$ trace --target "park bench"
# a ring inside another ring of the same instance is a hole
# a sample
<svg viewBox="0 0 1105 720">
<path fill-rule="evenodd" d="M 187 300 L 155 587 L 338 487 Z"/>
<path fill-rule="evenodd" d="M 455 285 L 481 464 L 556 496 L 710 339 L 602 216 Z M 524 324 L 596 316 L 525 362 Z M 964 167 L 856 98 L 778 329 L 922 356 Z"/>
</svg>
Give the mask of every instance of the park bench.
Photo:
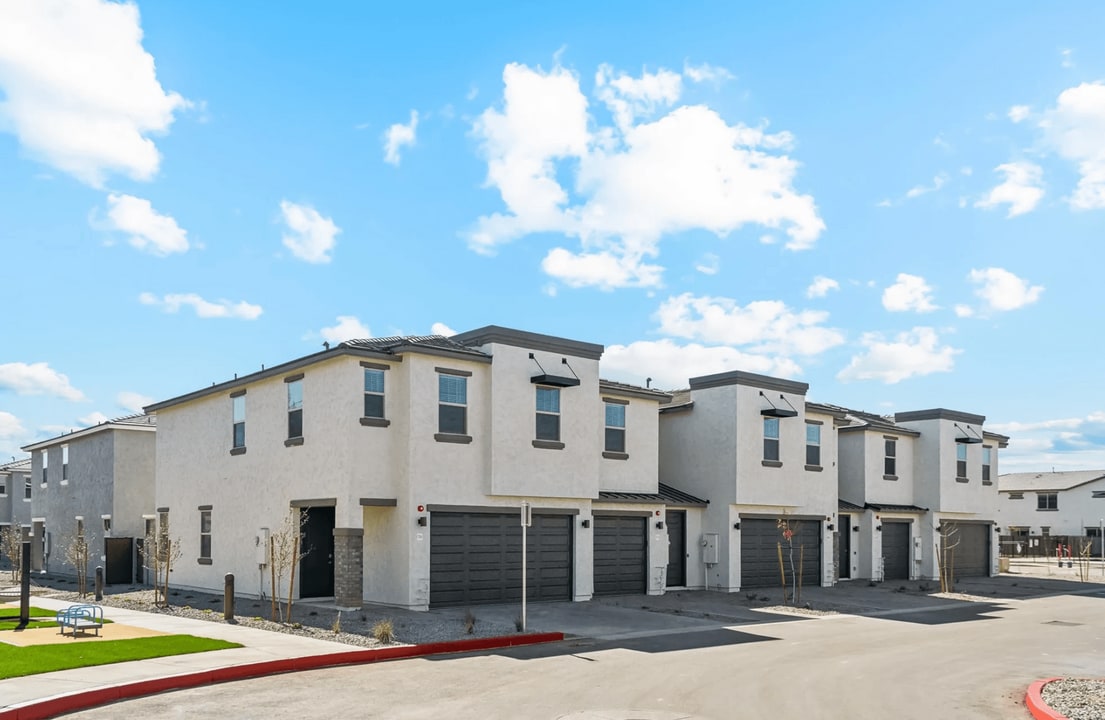
<svg viewBox="0 0 1105 720">
<path fill-rule="evenodd" d="M 69 628 L 74 639 L 78 632 L 84 632 L 94 629 L 97 636 L 104 623 L 103 608 L 97 605 L 84 604 L 82 605 L 74 605 L 64 610 L 58 611 L 56 615 L 56 621 L 61 629 L 61 634 L 66 635 L 66 628 Z"/>
</svg>

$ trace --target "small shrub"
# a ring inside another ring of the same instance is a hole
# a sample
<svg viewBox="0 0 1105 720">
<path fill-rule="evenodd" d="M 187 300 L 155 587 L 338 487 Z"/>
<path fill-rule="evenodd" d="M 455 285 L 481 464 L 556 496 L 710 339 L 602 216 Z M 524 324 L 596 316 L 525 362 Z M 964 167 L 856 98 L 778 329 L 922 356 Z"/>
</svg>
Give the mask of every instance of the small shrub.
<svg viewBox="0 0 1105 720">
<path fill-rule="evenodd" d="M 372 629 L 373 637 L 379 642 L 383 644 L 390 644 L 395 641 L 394 630 L 391 619 L 381 619 L 375 623 Z"/>
<path fill-rule="evenodd" d="M 367 622 L 367 615 L 365 614 L 361 614 L 360 619 L 361 622 Z"/>
<path fill-rule="evenodd" d="M 331 629 L 334 634 L 339 634 L 342 632 L 341 623 L 341 612 L 339 611 L 334 621 L 331 626 Z"/>
<path fill-rule="evenodd" d="M 476 622 L 476 618 L 471 609 L 470 608 L 465 610 L 464 622 L 465 634 L 474 634 L 474 631 Z"/>
<path fill-rule="evenodd" d="M 298 622 L 291 623 L 291 627 L 298 630 L 303 628 L 302 624 Z"/>
<path fill-rule="evenodd" d="M 521 617 L 517 615 L 514 619 L 515 628 L 517 632 L 523 632 L 524 628 Z"/>
<path fill-rule="evenodd" d="M 750 602 L 754 602 L 757 598 L 757 593 L 753 592 L 748 592 L 750 593 L 746 593 L 746 599 Z"/>
</svg>

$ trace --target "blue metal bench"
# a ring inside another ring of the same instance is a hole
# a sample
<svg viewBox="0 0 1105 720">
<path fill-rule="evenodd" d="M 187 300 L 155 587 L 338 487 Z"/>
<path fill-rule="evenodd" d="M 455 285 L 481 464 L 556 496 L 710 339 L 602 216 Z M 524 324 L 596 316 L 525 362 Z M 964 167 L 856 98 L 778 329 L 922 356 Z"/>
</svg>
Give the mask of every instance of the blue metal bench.
<svg viewBox="0 0 1105 720">
<path fill-rule="evenodd" d="M 74 605 L 64 610 L 58 611 L 56 615 L 56 621 L 59 625 L 61 634 L 65 636 L 68 627 L 74 639 L 78 632 L 85 632 L 89 630 L 95 630 L 96 637 L 104 623 L 103 608 L 97 605 L 85 604 L 83 605 Z"/>
</svg>

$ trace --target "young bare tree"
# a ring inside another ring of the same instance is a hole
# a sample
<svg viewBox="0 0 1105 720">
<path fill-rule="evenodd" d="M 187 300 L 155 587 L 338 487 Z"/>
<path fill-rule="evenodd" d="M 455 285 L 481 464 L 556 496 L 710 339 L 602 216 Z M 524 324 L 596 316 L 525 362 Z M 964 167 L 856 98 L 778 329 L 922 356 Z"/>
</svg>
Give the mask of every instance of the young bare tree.
<svg viewBox="0 0 1105 720">
<path fill-rule="evenodd" d="M 958 527 L 948 523 L 942 523 L 938 530 L 940 534 L 940 542 L 937 548 L 938 568 L 941 587 L 941 592 L 954 592 L 955 584 L 955 549 L 959 546 Z"/>
<path fill-rule="evenodd" d="M 291 617 L 293 591 L 295 580 L 295 570 L 300 560 L 308 554 L 309 548 L 305 552 L 301 546 L 301 538 L 307 519 L 306 514 L 294 508 L 284 518 L 280 525 L 272 530 L 270 534 L 269 560 L 271 579 L 271 619 L 275 621 L 289 622 Z M 289 577 L 286 592 L 284 590 L 284 577 Z M 286 604 L 281 606 L 280 597 L 286 597 Z"/>
<path fill-rule="evenodd" d="M 795 530 L 791 528 L 789 517 L 785 514 L 777 520 L 777 527 L 781 532 L 783 541 L 777 543 L 777 547 L 784 594 L 784 605 L 788 598 L 786 590 L 786 573 L 783 558 L 783 553 L 785 548 L 789 565 L 791 580 L 791 591 L 790 598 L 796 606 L 800 601 L 802 563 L 804 559 L 804 546 L 799 545 L 799 564 L 796 565 L 794 554 L 795 547 L 794 540 Z"/>
<path fill-rule="evenodd" d="M 77 576 L 77 590 L 79 597 L 83 598 L 89 594 L 88 583 L 89 549 L 87 540 L 82 532 L 63 539 L 61 546 L 65 562 L 74 568 Z"/>
<path fill-rule="evenodd" d="M 11 582 L 18 582 L 20 578 L 22 553 L 22 529 L 12 524 L 0 529 L 0 554 L 7 558 L 11 564 Z"/>
<path fill-rule="evenodd" d="M 141 552 L 142 556 L 143 567 L 153 575 L 153 594 L 154 604 L 158 607 L 167 607 L 169 603 L 169 579 L 173 564 L 181 558 L 180 538 L 174 539 L 170 538 L 167 525 L 148 533 L 144 539 Z"/>
</svg>

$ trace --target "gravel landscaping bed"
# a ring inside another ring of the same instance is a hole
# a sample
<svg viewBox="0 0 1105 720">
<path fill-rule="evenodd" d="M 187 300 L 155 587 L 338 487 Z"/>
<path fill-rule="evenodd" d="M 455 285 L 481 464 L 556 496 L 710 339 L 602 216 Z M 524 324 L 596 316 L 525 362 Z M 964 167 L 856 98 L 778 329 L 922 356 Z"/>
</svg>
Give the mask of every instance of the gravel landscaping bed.
<svg viewBox="0 0 1105 720">
<path fill-rule="evenodd" d="M 1044 701 L 1049 707 L 1065 716 L 1070 720 L 1099 720 L 1105 716 L 1105 681 L 1088 679 L 1063 679 L 1044 684 L 1041 695 Z"/>
<path fill-rule="evenodd" d="M 271 606 L 269 601 L 238 597 L 235 602 L 235 623 L 244 626 L 338 642 L 361 647 L 379 647 L 384 645 L 375 638 L 374 627 L 381 621 L 391 621 L 394 636 L 392 644 L 417 644 L 518 634 L 514 625 L 480 618 L 479 608 L 471 610 L 471 624 L 463 613 L 418 612 L 380 606 L 367 606 L 360 610 L 340 611 L 333 608 L 299 602 L 293 605 L 291 622 L 283 623 L 270 620 Z M 170 607 L 162 608 L 154 606 L 152 589 L 117 586 L 120 590 L 108 589 L 99 605 L 155 613 L 223 623 L 223 596 L 193 591 L 170 589 Z M 32 595 L 73 602 L 90 602 L 90 596 L 80 598 L 69 579 L 35 579 Z"/>
</svg>

